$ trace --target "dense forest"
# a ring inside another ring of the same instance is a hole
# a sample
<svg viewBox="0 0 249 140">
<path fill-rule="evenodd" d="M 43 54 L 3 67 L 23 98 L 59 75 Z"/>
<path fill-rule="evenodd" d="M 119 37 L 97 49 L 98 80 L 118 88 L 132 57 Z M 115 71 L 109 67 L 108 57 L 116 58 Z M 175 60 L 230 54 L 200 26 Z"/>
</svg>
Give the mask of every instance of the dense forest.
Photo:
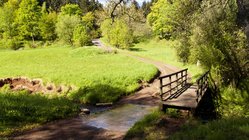
<svg viewBox="0 0 249 140">
<path fill-rule="evenodd" d="M 217 110 L 221 118 L 240 117 L 244 118 L 249 116 L 249 93 L 249 0 L 157 0 L 145 1 L 141 3 L 135 0 L 108 0 L 103 4 L 96 0 L 0 0 L 0 51 L 3 50 L 19 51 L 25 49 L 31 49 L 48 48 L 56 44 L 75 49 L 93 45 L 92 39 L 100 38 L 108 45 L 119 50 L 128 51 L 132 50 L 135 45 L 149 40 L 166 41 L 171 45 L 176 52 L 177 56 L 177 61 L 186 66 L 198 64 L 204 72 L 210 70 L 209 85 L 212 92 L 216 93 Z M 86 89 L 79 89 L 90 94 L 90 88 Z M 100 101 L 100 99 L 95 98 L 93 94 L 89 99 Z M 111 94 L 107 101 L 114 98 Z M 134 91 L 133 87 L 126 91 Z M 133 86 L 137 86 L 131 79 Z M 115 101 L 121 96 L 117 95 Z M 107 81 L 104 76 L 103 81 Z M 87 99 L 86 103 L 91 103 Z M 100 88 L 107 89 L 104 86 Z M 99 52 L 95 54 L 103 54 Z M 122 59 L 118 57 L 115 59 Z"/>
</svg>

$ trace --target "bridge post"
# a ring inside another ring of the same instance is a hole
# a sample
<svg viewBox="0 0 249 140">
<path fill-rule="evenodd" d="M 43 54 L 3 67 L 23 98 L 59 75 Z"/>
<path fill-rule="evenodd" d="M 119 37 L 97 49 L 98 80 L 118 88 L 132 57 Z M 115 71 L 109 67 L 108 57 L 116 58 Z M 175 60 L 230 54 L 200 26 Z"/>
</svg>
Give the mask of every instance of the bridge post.
<svg viewBox="0 0 249 140">
<path fill-rule="evenodd" d="M 160 94 L 162 100 L 163 92 L 163 86 L 162 88 L 163 83 L 162 78 L 158 79 L 160 80 Z"/>
</svg>

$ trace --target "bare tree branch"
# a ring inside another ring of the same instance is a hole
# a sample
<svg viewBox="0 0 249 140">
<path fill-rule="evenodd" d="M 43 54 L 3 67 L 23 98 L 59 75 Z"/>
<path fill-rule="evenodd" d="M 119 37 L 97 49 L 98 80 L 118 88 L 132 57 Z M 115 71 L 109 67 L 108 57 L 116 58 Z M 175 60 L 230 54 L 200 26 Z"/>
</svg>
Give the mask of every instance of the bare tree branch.
<svg viewBox="0 0 249 140">
<path fill-rule="evenodd" d="M 115 4 L 111 12 L 111 15 L 110 15 L 112 19 L 112 21 L 113 23 L 116 15 L 114 13 L 116 9 L 118 6 L 119 5 L 124 1 L 122 0 L 120 0 L 116 3 Z"/>
</svg>

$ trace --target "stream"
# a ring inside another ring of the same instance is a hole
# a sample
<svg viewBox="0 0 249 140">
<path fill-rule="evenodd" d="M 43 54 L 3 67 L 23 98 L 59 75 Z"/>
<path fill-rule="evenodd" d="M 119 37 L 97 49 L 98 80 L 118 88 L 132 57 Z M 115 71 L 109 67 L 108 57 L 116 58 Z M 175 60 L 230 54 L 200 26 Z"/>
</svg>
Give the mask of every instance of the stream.
<svg viewBox="0 0 249 140">
<path fill-rule="evenodd" d="M 144 105 L 130 104 L 124 104 L 126 105 L 122 105 L 113 109 L 108 110 L 103 112 L 94 114 L 89 117 L 84 123 L 87 125 L 92 126 L 98 128 L 102 128 L 107 130 L 116 131 L 127 132 L 135 123 L 141 119 L 146 115 L 150 113 L 155 107 L 153 106 Z"/>
</svg>

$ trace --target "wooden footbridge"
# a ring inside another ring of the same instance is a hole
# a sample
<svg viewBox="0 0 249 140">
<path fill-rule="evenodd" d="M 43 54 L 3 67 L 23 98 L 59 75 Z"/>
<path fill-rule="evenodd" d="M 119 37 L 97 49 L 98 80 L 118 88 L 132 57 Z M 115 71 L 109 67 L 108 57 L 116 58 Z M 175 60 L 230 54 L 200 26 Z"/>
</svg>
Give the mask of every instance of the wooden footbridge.
<svg viewBox="0 0 249 140">
<path fill-rule="evenodd" d="M 205 73 L 192 84 L 188 82 L 188 75 L 187 70 L 189 69 L 185 69 L 174 73 L 159 77 L 160 83 L 160 93 L 162 104 L 162 110 L 164 111 L 168 108 L 172 108 L 188 110 L 195 110 L 196 107 L 197 109 L 198 104 L 202 98 L 206 91 L 208 87 L 208 77 L 209 71 Z"/>
</svg>

